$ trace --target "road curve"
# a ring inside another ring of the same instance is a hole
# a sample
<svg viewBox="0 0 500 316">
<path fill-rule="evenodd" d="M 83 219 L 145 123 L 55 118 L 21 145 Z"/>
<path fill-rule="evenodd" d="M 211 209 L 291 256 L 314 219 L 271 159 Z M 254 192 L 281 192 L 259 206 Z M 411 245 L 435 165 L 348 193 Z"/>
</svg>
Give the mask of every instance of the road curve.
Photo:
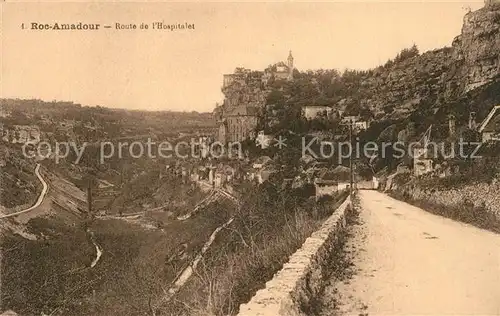
<svg viewBox="0 0 500 316">
<path fill-rule="evenodd" d="M 91 231 L 89 231 L 91 241 L 96 249 L 96 257 L 92 262 L 90 267 L 92 268 L 96 266 L 100 259 L 103 253 L 103 251 L 101 247 L 99 246 L 95 240 L 95 237 L 93 232 Z"/>
<path fill-rule="evenodd" d="M 355 227 L 354 236 L 349 242 L 354 251 L 353 263 L 356 270 L 355 275 L 347 282 L 338 282 L 333 291 L 340 305 L 340 314 L 397 315 L 500 315 L 500 235 L 432 214 L 403 202 L 396 200 L 376 191 L 360 191 L 361 205 L 360 219 L 362 224 Z"/>
<path fill-rule="evenodd" d="M 48 190 L 48 186 L 47 184 L 39 172 L 40 166 L 40 164 L 37 164 L 35 168 L 35 173 L 42 185 L 43 186 L 42 191 L 34 205 L 26 209 L 13 213 L 0 216 L 0 219 L 12 217 L 28 212 L 38 207 L 43 201 L 45 197 Z"/>
</svg>

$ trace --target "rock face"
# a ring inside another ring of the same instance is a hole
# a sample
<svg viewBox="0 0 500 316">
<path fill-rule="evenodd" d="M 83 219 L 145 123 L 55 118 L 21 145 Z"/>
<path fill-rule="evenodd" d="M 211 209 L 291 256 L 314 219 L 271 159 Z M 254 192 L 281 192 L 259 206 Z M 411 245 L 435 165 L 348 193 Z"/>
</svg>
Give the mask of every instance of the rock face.
<svg viewBox="0 0 500 316">
<path fill-rule="evenodd" d="M 374 70 L 372 75 L 361 80 L 368 91 L 367 95 L 372 96 L 361 101 L 361 103 L 372 108 L 376 114 L 389 113 L 395 118 L 403 116 L 411 112 L 424 102 L 435 103 L 438 95 L 446 95 L 446 91 L 455 88 L 456 84 L 451 80 L 450 75 L 454 70 L 453 62 L 451 58 L 453 49 L 447 48 L 427 52 L 419 56 L 408 59 L 386 68 L 378 68 Z M 396 112 L 391 112 L 393 108 Z"/>
<path fill-rule="evenodd" d="M 416 47 L 409 50 L 382 66 L 366 71 L 354 71 L 350 74 L 336 77 L 339 94 L 334 97 L 329 96 L 325 105 L 344 112 L 350 107 L 357 107 L 370 110 L 377 120 L 385 118 L 396 119 L 406 118 L 417 110 L 423 117 L 430 117 L 446 106 L 446 111 L 439 112 L 444 115 L 449 109 L 448 105 L 452 105 L 469 96 L 469 92 L 481 87 L 487 87 L 500 78 L 500 0 L 488 0 L 484 8 L 468 13 L 464 16 L 462 31 L 453 41 L 451 46 L 418 54 Z M 223 90 L 225 100 L 222 109 L 249 104 L 258 108 L 263 108 L 267 95 L 274 88 L 264 78 L 261 72 L 254 72 L 247 69 L 237 69 L 234 74 L 225 75 Z M 302 85 L 287 93 L 287 97 L 297 98 Z M 314 99 L 305 94 L 300 101 L 314 103 Z M 319 90 L 317 82 L 311 79 L 311 84 Z M 468 108 L 456 112 L 463 112 L 468 115 Z M 491 102 L 495 104 L 500 100 L 500 96 Z M 326 88 L 321 94 L 329 95 Z M 491 103 L 484 106 L 490 109 Z"/>
<path fill-rule="evenodd" d="M 452 46 L 426 52 L 420 55 L 387 64 L 361 74 L 358 79 L 360 87 L 358 93 L 361 97 L 356 102 L 371 109 L 377 117 L 390 117 L 394 119 L 405 117 L 410 113 L 416 110 L 438 108 L 443 104 L 454 102 L 466 93 L 479 87 L 489 84 L 500 77 L 500 3 L 490 3 L 483 8 L 465 15 L 461 34 L 454 39 Z"/>
</svg>

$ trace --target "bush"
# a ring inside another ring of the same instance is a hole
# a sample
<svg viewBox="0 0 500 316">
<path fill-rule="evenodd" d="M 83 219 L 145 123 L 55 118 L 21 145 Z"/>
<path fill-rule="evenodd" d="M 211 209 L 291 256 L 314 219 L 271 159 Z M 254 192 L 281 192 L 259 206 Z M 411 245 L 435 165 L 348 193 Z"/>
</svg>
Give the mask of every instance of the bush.
<svg viewBox="0 0 500 316">
<path fill-rule="evenodd" d="M 406 48 L 402 49 L 400 53 L 395 57 L 394 62 L 396 63 L 401 62 L 414 57 L 419 56 L 419 51 L 416 45 L 414 45 L 410 48 Z"/>
</svg>

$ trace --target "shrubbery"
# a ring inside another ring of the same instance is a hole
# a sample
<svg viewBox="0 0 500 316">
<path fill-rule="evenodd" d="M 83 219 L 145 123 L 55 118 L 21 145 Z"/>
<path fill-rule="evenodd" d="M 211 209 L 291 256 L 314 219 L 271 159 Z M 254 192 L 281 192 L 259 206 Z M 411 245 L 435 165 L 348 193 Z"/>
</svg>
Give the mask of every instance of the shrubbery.
<svg viewBox="0 0 500 316">
<path fill-rule="evenodd" d="M 320 201 L 317 205 L 313 200 L 294 195 L 287 191 L 279 191 L 271 186 L 262 186 L 258 188 L 250 188 L 246 193 L 241 207 L 236 214 L 234 223 L 224 232 L 224 236 L 209 250 L 195 278 L 183 289 L 179 295 L 183 300 L 170 305 L 167 313 L 179 315 L 234 315 L 237 311 L 240 304 L 249 300 L 259 288 L 261 288 L 301 245 L 312 232 L 317 230 L 326 217 L 330 215 L 346 197 L 347 193 L 341 193 L 332 199 Z"/>
</svg>

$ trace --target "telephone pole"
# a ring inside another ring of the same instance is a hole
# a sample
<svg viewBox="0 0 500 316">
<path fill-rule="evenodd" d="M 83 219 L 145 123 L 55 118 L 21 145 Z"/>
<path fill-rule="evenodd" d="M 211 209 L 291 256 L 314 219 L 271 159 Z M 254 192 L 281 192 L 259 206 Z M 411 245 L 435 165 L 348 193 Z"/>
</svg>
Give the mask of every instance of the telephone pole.
<svg viewBox="0 0 500 316">
<path fill-rule="evenodd" d="M 354 187 L 353 185 L 354 183 L 353 166 L 352 141 L 353 127 L 354 121 L 350 121 L 349 128 L 349 142 L 351 147 L 350 150 L 350 155 L 349 159 L 350 167 L 350 195 L 351 199 L 352 199 Z"/>
<path fill-rule="evenodd" d="M 350 153 L 349 160 L 350 178 L 349 183 L 350 181 L 350 187 L 349 185 L 350 192 L 349 192 L 351 199 L 353 194 L 354 188 L 354 174 L 353 155 L 352 148 L 353 148 L 352 144 L 353 140 L 353 127 L 356 121 L 355 117 L 350 117 L 348 121 L 349 122 L 341 123 L 341 125 L 349 125 L 349 137 Z"/>
<path fill-rule="evenodd" d="M 92 189 L 90 181 L 89 182 L 87 188 L 87 200 L 88 216 L 91 217 L 92 215 Z"/>
</svg>

